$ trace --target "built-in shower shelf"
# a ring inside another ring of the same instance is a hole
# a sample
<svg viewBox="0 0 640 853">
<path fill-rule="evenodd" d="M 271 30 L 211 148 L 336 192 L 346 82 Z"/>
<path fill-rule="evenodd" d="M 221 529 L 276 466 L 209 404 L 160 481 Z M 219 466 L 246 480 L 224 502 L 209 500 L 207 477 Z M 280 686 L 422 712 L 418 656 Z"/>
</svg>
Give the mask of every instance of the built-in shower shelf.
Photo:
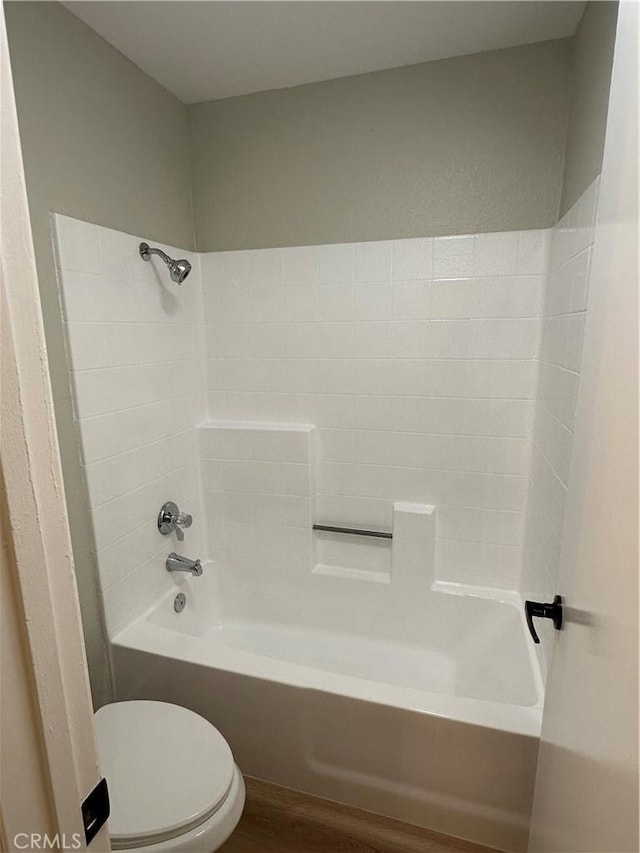
<svg viewBox="0 0 640 853">
<path fill-rule="evenodd" d="M 326 564 L 318 563 L 313 567 L 312 574 L 343 578 L 353 580 L 385 584 L 391 584 L 391 575 L 390 571 L 379 571 L 377 570 Z"/>
</svg>

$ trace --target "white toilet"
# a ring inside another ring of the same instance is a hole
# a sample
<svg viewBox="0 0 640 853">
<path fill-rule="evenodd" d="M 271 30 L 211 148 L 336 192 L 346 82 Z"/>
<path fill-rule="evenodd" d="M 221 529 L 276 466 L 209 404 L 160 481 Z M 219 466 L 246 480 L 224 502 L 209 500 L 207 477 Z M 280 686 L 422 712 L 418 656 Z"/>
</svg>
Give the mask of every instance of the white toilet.
<svg viewBox="0 0 640 853">
<path fill-rule="evenodd" d="M 153 701 L 126 701 L 107 705 L 95 712 L 95 727 L 102 772 L 108 783 L 111 806 L 109 829 L 112 849 L 147 853 L 211 853 L 219 848 L 235 829 L 244 808 L 245 790 L 243 779 L 225 739 L 209 722 L 194 712 L 172 704 Z"/>
</svg>

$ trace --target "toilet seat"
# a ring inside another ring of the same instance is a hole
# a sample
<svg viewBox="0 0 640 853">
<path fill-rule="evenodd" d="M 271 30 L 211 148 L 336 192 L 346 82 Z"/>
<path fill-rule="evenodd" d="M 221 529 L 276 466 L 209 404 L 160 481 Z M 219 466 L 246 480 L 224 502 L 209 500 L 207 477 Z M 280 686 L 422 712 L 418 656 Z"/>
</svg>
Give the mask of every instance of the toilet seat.
<svg viewBox="0 0 640 853">
<path fill-rule="evenodd" d="M 161 702 L 135 700 L 106 705 L 95 713 L 95 729 L 102 771 L 108 782 L 111 805 L 109 829 L 113 849 L 125 850 L 157 844 L 186 834 L 208 821 L 225 804 L 237 773 L 230 748 L 220 733 L 206 720 L 193 712 L 179 706 Z"/>
</svg>

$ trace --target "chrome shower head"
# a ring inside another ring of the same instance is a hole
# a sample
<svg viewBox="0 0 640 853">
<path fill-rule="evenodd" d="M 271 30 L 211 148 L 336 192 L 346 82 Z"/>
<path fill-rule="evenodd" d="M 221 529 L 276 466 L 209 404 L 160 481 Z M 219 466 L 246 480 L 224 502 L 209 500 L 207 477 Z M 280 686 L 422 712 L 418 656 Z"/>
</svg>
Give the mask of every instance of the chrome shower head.
<svg viewBox="0 0 640 853">
<path fill-rule="evenodd" d="M 185 259 L 173 260 L 169 267 L 171 279 L 178 284 L 182 284 L 184 280 L 189 274 L 191 270 L 191 264 Z"/>
<path fill-rule="evenodd" d="M 165 263 L 168 266 L 171 280 L 180 285 L 190 273 L 191 269 L 191 265 L 189 261 L 185 259 L 171 259 L 165 252 L 158 248 L 152 248 L 145 242 L 139 244 L 139 252 L 144 261 L 149 261 L 153 254 L 158 255 Z"/>
</svg>

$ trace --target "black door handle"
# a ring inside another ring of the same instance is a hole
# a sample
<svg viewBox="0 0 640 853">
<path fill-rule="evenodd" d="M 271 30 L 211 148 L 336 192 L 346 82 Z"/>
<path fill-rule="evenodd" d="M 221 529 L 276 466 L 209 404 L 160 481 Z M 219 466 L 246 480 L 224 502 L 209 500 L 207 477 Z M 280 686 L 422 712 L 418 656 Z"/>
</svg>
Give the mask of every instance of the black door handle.
<svg viewBox="0 0 640 853">
<path fill-rule="evenodd" d="M 561 596 L 556 595 L 552 603 L 543 603 L 525 600 L 525 614 L 528 628 L 535 644 L 539 644 L 540 640 L 534 625 L 533 618 L 535 617 L 552 619 L 555 630 L 561 630 L 563 622 L 563 609 Z"/>
</svg>

